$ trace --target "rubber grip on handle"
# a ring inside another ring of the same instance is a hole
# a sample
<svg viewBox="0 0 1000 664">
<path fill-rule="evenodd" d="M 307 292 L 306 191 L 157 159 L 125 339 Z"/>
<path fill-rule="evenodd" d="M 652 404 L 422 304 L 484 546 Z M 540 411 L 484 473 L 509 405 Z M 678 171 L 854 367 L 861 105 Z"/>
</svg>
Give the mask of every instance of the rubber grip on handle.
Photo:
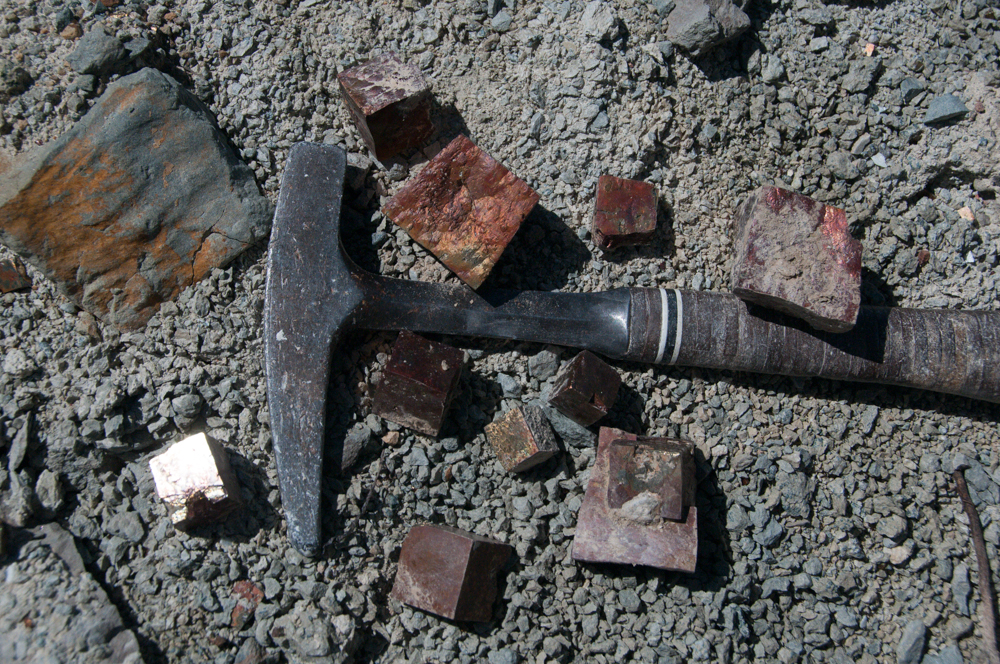
<svg viewBox="0 0 1000 664">
<path fill-rule="evenodd" d="M 743 301 L 730 294 L 653 289 L 632 289 L 629 349 L 626 359 L 649 362 L 671 362 L 686 366 L 899 385 L 959 395 L 1000 404 L 1000 311 L 923 310 L 882 307 L 861 307 L 856 326 L 849 332 L 838 334 L 814 330 L 803 321 Z"/>
</svg>

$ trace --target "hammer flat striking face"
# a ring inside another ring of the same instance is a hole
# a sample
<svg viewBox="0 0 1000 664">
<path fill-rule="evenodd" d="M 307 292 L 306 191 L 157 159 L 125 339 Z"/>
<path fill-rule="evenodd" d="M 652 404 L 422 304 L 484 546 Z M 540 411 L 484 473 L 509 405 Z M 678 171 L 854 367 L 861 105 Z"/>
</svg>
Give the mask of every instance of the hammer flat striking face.
<svg viewBox="0 0 1000 664">
<path fill-rule="evenodd" d="M 346 327 L 426 332 L 520 340 L 583 348 L 617 359 L 754 372 L 872 382 L 914 387 L 1000 402 L 1000 312 L 861 307 L 855 328 L 843 334 L 814 331 L 801 321 L 746 303 L 729 294 L 626 287 L 603 293 L 521 292 L 476 293 L 463 284 L 435 284 L 385 278 L 360 270 L 342 249 L 339 230 L 346 152 L 334 146 L 300 143 L 292 147 L 281 185 L 270 242 L 265 310 L 265 357 L 272 436 L 289 537 L 294 546 L 307 555 L 317 555 L 321 546 L 320 499 L 325 404 L 331 349 Z"/>
</svg>

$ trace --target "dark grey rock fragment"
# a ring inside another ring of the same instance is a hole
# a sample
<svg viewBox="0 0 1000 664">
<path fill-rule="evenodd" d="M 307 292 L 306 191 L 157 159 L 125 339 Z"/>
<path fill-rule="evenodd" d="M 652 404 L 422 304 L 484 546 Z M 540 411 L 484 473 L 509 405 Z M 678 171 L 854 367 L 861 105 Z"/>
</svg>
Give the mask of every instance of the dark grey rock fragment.
<svg viewBox="0 0 1000 664">
<path fill-rule="evenodd" d="M 715 47 L 739 36 L 750 26 L 750 19 L 740 8 L 728 0 L 680 0 L 667 17 L 667 39 L 693 57 L 700 57 Z"/>
<path fill-rule="evenodd" d="M 98 23 L 93 25 L 89 31 L 79 40 L 75 49 L 66 60 L 73 70 L 82 74 L 93 74 L 98 75 L 110 73 L 116 65 L 126 59 L 127 52 L 124 45 L 115 37 L 109 34 L 103 25 Z"/>
<path fill-rule="evenodd" d="M 903 104 L 908 104 L 924 90 L 925 86 L 918 80 L 911 78 L 905 78 L 900 84 L 900 93 Z"/>
<path fill-rule="evenodd" d="M 882 70 L 882 62 L 880 58 L 866 58 L 851 63 L 849 70 L 842 83 L 842 88 L 849 93 L 859 93 L 868 90 Z"/>
<path fill-rule="evenodd" d="M 32 79 L 28 71 L 5 58 L 0 58 L 0 102 L 9 98 L 20 94 L 26 90 L 32 83 Z"/>
<path fill-rule="evenodd" d="M 962 101 L 957 97 L 953 95 L 943 95 L 933 99 L 928 106 L 923 122 L 925 124 L 943 123 L 953 120 L 962 118 L 970 112 Z"/>
<path fill-rule="evenodd" d="M 921 620 L 913 620 L 907 624 L 904 628 L 897 647 L 897 664 L 919 664 L 922 658 L 926 639 L 927 628 Z"/>
</svg>

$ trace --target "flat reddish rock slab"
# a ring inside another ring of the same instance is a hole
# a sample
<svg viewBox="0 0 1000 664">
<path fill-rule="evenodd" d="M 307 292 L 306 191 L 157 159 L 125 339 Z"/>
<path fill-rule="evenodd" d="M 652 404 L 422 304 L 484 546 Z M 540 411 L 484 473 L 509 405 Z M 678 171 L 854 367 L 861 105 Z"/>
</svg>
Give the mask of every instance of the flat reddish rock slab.
<svg viewBox="0 0 1000 664">
<path fill-rule="evenodd" d="M 557 375 L 548 400 L 558 410 L 581 425 L 588 426 L 605 416 L 614 404 L 621 382 L 620 376 L 616 370 L 593 353 L 585 350 L 572 359 Z"/>
<path fill-rule="evenodd" d="M 598 181 L 595 199 L 595 210 L 593 219 L 592 236 L 595 244 L 605 250 L 613 249 L 621 246 L 639 244 L 649 241 L 656 229 L 657 213 L 657 200 L 655 191 L 652 185 L 644 182 L 624 179 L 608 175 L 601 175 Z"/>
<path fill-rule="evenodd" d="M 6 293 L 29 288 L 32 286 L 32 282 L 22 261 L 18 258 L 0 259 L 0 292 Z"/>
<path fill-rule="evenodd" d="M 745 300 L 778 310 L 803 319 L 816 329 L 832 332 L 847 332 L 855 326 L 860 302 L 861 262 L 862 245 L 850 235 L 844 210 L 825 205 L 806 196 L 772 186 L 764 186 L 754 191 L 739 209 L 734 222 L 735 257 L 731 274 L 731 286 L 735 294 Z"/>
<path fill-rule="evenodd" d="M 572 550 L 573 559 L 580 561 L 643 565 L 676 571 L 693 572 L 696 568 L 698 544 L 697 509 L 694 505 L 694 472 L 691 444 L 667 439 L 642 439 L 615 429 L 601 428 L 597 453 L 589 484 L 579 514 Z M 683 515 L 683 520 L 668 518 Z"/>
<path fill-rule="evenodd" d="M 432 160 L 385 205 L 384 212 L 397 225 L 406 230 L 413 239 L 433 253 L 446 266 L 473 288 L 479 287 L 486 278 L 525 218 L 540 198 L 536 192 L 464 136 L 459 135 Z"/>
<path fill-rule="evenodd" d="M 158 495 L 172 510 L 171 521 L 180 528 L 187 528 L 217 521 L 238 507 L 241 502 L 239 487 L 229 461 L 228 453 L 218 442 L 208 439 L 204 433 L 199 433 L 174 444 L 165 452 L 151 459 L 149 464 Z"/>
<path fill-rule="evenodd" d="M 417 66 L 402 62 L 395 53 L 388 53 L 337 74 L 343 97 L 362 136 L 371 151 L 381 162 L 407 149 L 418 146 L 431 137 L 434 131 L 430 116 L 431 108 L 431 88 Z"/>
<path fill-rule="evenodd" d="M 142 327 L 159 306 L 268 235 L 273 209 L 259 191 L 251 170 L 238 159 L 207 108 L 173 79 L 154 69 L 146 69 L 112 83 L 91 110 L 62 137 L 20 158 L 17 165 L 0 171 L 0 240 L 51 279 L 69 299 L 93 315 L 122 329 Z"/>
<path fill-rule="evenodd" d="M 401 425 L 432 436 L 437 436 L 440 431 L 445 415 L 453 397 L 464 363 L 464 351 L 443 344 L 434 342 L 404 330 L 399 334 L 373 400 L 373 412 L 383 418 Z"/>
<path fill-rule="evenodd" d="M 512 554 L 513 548 L 496 540 L 445 526 L 422 525 L 412 528 L 403 543 L 391 597 L 401 602 L 452 620 L 486 622 L 492 619 L 492 606 L 497 594 L 497 575 Z"/>
<path fill-rule="evenodd" d="M 485 431 L 488 440 L 495 451 L 500 462 L 508 472 L 522 472 L 547 460 L 559 451 L 553 431 L 540 407 L 528 405 L 511 409 L 498 420 L 486 426 Z"/>
</svg>

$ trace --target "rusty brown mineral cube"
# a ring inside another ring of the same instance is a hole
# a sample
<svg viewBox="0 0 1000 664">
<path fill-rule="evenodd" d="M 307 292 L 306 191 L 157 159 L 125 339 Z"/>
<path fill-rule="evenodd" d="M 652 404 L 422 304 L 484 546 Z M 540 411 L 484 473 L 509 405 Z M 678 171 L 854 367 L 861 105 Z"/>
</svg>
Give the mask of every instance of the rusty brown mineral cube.
<svg viewBox="0 0 1000 664">
<path fill-rule="evenodd" d="M 464 136 L 459 135 L 437 155 L 386 204 L 383 212 L 398 226 L 406 230 L 413 239 L 433 253 L 442 263 L 473 288 L 481 285 L 539 198 L 531 188 Z"/>
<path fill-rule="evenodd" d="M 772 186 L 764 186 L 754 191 L 739 209 L 734 220 L 735 257 L 731 274 L 731 286 L 735 294 L 747 301 L 778 310 L 803 319 L 816 329 L 832 332 L 846 332 L 855 326 L 860 303 L 861 263 L 862 245 L 850 235 L 844 211 L 824 204 L 803 195 Z"/>
<path fill-rule="evenodd" d="M 394 345 L 392 352 L 373 400 L 373 412 L 383 418 L 434 437 L 440 432 L 445 415 L 452 399 L 464 364 L 464 352 L 444 344 L 433 342 L 408 331 L 401 331 Z"/>
<path fill-rule="evenodd" d="M 552 428 L 541 409 L 537 406 L 528 405 L 514 408 L 508 411 L 501 418 L 486 426 L 486 436 L 503 467 L 509 472 L 522 472 L 547 460 L 559 451 Z"/>
<path fill-rule="evenodd" d="M 32 282 L 27 272 L 25 265 L 18 257 L 0 260 L 0 292 L 6 293 L 29 288 L 32 286 Z"/>
<path fill-rule="evenodd" d="M 241 502 L 238 483 L 232 470 L 227 452 L 218 442 L 208 439 L 204 433 L 199 433 L 174 444 L 165 452 L 150 460 L 150 468 L 159 497 L 172 509 L 171 520 L 178 527 L 185 528 L 215 522 L 239 506 Z"/>
<path fill-rule="evenodd" d="M 601 428 L 597 453 L 590 480 L 579 514 L 572 550 L 573 559 L 580 561 L 642 565 L 677 571 L 693 572 L 696 566 L 698 545 L 697 510 L 694 504 L 695 476 L 692 443 L 670 439 L 642 438 L 610 428 Z"/>
<path fill-rule="evenodd" d="M 403 63 L 395 53 L 388 53 L 337 74 L 341 91 L 350 112 L 366 144 L 379 161 L 387 159 L 405 150 L 418 146 L 430 138 L 434 131 L 431 119 L 431 95 L 430 86 L 416 65 Z"/>
<path fill-rule="evenodd" d="M 403 543 L 392 595 L 398 601 L 452 620 L 486 622 L 492 619 L 492 606 L 497 594 L 497 575 L 513 552 L 513 548 L 496 540 L 445 526 L 423 525 L 412 528 Z"/>
<path fill-rule="evenodd" d="M 603 174 L 598 181 L 595 199 L 595 208 L 593 220 L 592 237 L 595 244 L 605 250 L 614 249 L 621 246 L 639 244 L 649 241 L 656 229 L 657 213 L 657 198 L 653 185 L 644 182 L 625 179 Z"/>
<path fill-rule="evenodd" d="M 614 404 L 622 380 L 617 371 L 593 353 L 585 350 L 563 367 L 557 375 L 548 400 L 558 410 L 583 426 L 588 426 L 605 416 Z"/>
</svg>

